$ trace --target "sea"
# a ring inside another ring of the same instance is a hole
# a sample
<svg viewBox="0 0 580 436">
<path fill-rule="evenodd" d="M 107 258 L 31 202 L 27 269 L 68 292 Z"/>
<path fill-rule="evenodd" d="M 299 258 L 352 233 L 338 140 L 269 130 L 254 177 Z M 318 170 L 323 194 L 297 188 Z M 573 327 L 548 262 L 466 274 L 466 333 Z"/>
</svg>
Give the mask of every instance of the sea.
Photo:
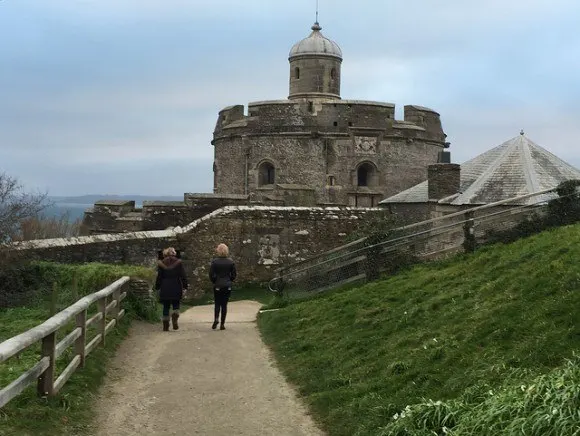
<svg viewBox="0 0 580 436">
<path fill-rule="evenodd" d="M 149 200 L 172 201 L 179 201 L 183 200 L 183 196 L 155 196 L 137 195 L 133 196 L 129 195 L 125 196 L 113 195 L 85 195 L 76 197 L 61 197 L 49 196 L 47 201 L 51 204 L 43 211 L 43 216 L 60 218 L 66 214 L 68 214 L 69 221 L 73 222 L 79 218 L 82 220 L 85 210 L 92 208 L 95 202 L 102 199 L 129 200 L 135 201 L 135 207 L 141 207 L 143 202 Z"/>
</svg>

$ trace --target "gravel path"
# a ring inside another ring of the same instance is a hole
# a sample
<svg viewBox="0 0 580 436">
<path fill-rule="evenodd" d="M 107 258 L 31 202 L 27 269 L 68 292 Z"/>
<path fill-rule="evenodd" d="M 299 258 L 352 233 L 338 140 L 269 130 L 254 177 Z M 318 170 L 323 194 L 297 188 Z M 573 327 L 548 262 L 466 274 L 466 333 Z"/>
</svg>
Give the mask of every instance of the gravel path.
<svg viewBox="0 0 580 436">
<path fill-rule="evenodd" d="M 255 322 L 260 305 L 252 301 L 230 302 L 226 331 L 210 330 L 213 307 L 203 306 L 191 308 L 181 315 L 179 331 L 161 332 L 161 325 L 135 323 L 128 338 L 122 344 L 112 362 L 97 401 L 97 436 L 128 435 L 206 435 L 210 436 L 257 435 L 278 435 L 283 436 L 324 435 L 316 427 L 297 397 L 273 364 L 270 354 L 260 338 Z"/>
</svg>

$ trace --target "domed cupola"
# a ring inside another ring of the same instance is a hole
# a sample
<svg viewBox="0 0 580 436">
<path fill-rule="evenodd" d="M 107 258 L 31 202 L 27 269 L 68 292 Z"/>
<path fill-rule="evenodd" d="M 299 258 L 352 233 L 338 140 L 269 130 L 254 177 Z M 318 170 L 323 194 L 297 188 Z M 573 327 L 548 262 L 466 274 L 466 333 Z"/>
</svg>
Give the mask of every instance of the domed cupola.
<svg viewBox="0 0 580 436">
<path fill-rule="evenodd" d="M 317 21 L 311 28 L 312 32 L 308 37 L 300 41 L 293 46 L 288 57 L 290 61 L 297 56 L 325 56 L 334 57 L 342 60 L 342 52 L 337 43 L 323 36 L 321 32 L 322 28 Z"/>
<path fill-rule="evenodd" d="M 308 98 L 340 98 L 340 78 L 342 58 L 342 52 L 338 44 L 322 35 L 320 23 L 316 22 L 311 28 L 312 32 L 308 37 L 295 44 L 290 51 L 289 57 L 290 67 L 290 90 L 289 99 Z"/>
</svg>

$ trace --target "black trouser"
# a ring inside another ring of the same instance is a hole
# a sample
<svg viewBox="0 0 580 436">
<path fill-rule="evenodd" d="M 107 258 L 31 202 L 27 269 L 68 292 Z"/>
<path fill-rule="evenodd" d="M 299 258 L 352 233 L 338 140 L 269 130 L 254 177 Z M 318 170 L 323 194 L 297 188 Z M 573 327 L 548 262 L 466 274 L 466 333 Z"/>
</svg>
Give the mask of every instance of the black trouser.
<svg viewBox="0 0 580 436">
<path fill-rule="evenodd" d="M 180 307 L 180 301 L 178 300 L 161 300 L 160 302 L 162 303 L 163 307 L 163 317 L 168 319 L 169 315 L 170 308 L 171 306 L 173 307 L 173 311 L 178 311 Z"/>
<path fill-rule="evenodd" d="M 227 311 L 227 306 L 230 296 L 231 292 L 231 288 L 222 288 L 218 290 L 214 289 L 214 299 L 215 303 L 214 310 L 214 320 L 217 321 L 220 315 L 220 309 L 221 311 L 221 323 L 224 324 L 226 319 Z"/>
</svg>

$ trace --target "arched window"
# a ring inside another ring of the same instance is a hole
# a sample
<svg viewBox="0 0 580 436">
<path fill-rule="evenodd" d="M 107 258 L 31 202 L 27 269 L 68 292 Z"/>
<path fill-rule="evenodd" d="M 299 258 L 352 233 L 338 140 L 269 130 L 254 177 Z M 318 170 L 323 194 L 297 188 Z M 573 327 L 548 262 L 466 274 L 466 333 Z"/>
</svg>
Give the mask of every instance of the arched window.
<svg viewBox="0 0 580 436">
<path fill-rule="evenodd" d="M 300 79 L 300 69 L 301 68 L 297 67 L 295 69 L 295 77 L 296 79 Z"/>
<path fill-rule="evenodd" d="M 360 165 L 357 171 L 357 186 L 370 186 L 372 183 L 372 177 L 374 173 L 374 168 L 371 164 L 367 163 L 362 163 L 364 164 Z"/>
<path fill-rule="evenodd" d="M 259 176 L 258 185 L 260 186 L 267 185 L 271 185 L 275 183 L 275 168 L 270 162 L 265 162 L 260 165 L 259 170 Z"/>
<path fill-rule="evenodd" d="M 330 73 L 331 79 L 336 79 L 336 69 L 334 68 L 332 68 Z"/>
</svg>

